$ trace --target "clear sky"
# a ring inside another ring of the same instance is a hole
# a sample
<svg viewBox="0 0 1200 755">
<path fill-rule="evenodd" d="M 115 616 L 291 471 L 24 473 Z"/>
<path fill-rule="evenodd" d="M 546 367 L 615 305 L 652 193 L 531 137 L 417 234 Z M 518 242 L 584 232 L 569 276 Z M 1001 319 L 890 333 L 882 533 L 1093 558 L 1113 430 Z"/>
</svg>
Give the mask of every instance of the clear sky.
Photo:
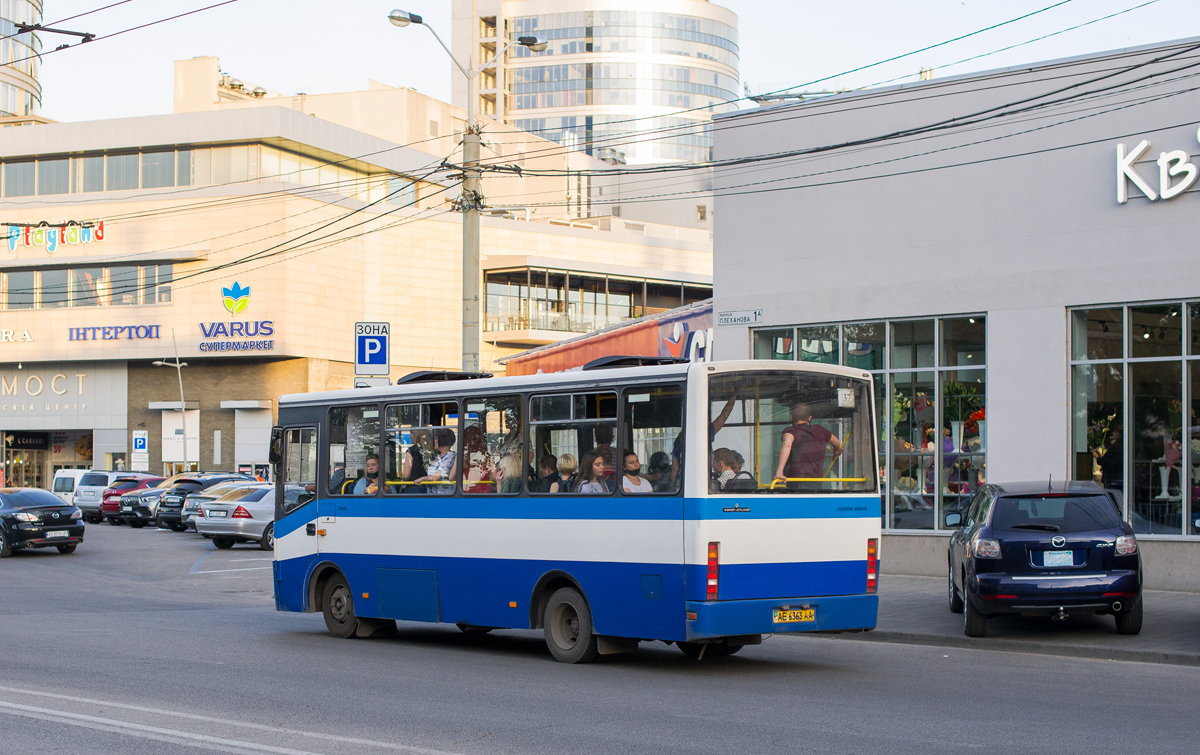
<svg viewBox="0 0 1200 755">
<path fill-rule="evenodd" d="M 239 0 L 213 10 L 44 56 L 41 78 L 44 93 L 42 115 L 67 122 L 168 112 L 172 110 L 172 61 L 208 54 L 220 57 L 223 70 L 243 80 L 288 94 L 365 90 L 368 78 L 414 89 L 449 100 L 451 65 L 429 33 L 414 26 L 399 30 L 388 23 L 386 15 L 395 6 L 421 14 L 450 43 L 450 0 Z M 726 0 L 721 3 L 739 15 L 742 79 L 754 94 L 794 86 L 945 41 L 1054 4 L 1057 0 Z M 1017 44 L 1139 5 L 1149 0 L 1068 0 L 1063 5 L 1025 19 L 924 53 L 816 85 L 809 89 L 861 87 L 933 67 L 935 76 L 982 70 L 1200 35 L 1199 0 L 1161 0 L 1108 20 L 950 68 L 950 63 Z M 212 4 L 220 0 L 132 0 L 120 6 L 62 23 L 60 27 L 103 35 Z M 46 25 L 117 0 L 45 0 Z M 74 39 L 44 35 L 44 51 Z M 650 8 L 651 1 L 630 4 Z"/>
</svg>

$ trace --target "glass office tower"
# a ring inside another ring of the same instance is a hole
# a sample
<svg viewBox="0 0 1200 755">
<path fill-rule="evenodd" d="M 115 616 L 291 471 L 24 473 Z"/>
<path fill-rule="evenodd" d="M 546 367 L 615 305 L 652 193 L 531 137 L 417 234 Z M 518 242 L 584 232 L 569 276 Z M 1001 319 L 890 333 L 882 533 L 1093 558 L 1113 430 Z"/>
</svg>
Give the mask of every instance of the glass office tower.
<svg viewBox="0 0 1200 755">
<path fill-rule="evenodd" d="M 42 0 L 0 0 L 0 79 L 0 117 L 35 115 L 40 105 L 41 89 L 38 81 L 39 61 L 37 55 L 42 52 L 41 39 L 36 33 L 18 33 L 17 23 L 36 24 L 42 21 Z"/>
<path fill-rule="evenodd" d="M 477 66 L 493 57 L 502 40 L 537 33 L 548 39 L 550 48 L 538 54 L 516 46 L 504 58 L 479 75 L 476 112 L 610 161 L 637 164 L 710 160 L 712 141 L 709 125 L 712 113 L 735 108 L 725 103 L 738 97 L 738 69 L 737 16 L 729 10 L 706 0 L 456 0 L 454 7 L 454 46 L 456 56 Z M 466 105 L 466 83 L 455 75 L 455 105 Z"/>
</svg>

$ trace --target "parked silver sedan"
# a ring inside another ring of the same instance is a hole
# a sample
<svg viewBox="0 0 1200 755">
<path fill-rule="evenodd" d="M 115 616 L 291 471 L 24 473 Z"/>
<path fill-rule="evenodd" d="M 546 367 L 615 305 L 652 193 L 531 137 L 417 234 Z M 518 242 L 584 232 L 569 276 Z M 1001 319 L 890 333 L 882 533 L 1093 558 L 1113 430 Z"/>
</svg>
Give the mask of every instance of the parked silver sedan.
<svg viewBox="0 0 1200 755">
<path fill-rule="evenodd" d="M 207 489 L 195 492 L 187 496 L 181 511 L 181 520 L 183 525 L 192 529 L 196 529 L 195 522 L 201 504 L 212 502 L 220 498 L 231 491 L 243 488 L 260 486 L 262 482 L 251 479 L 249 480 L 232 480 L 215 485 Z"/>
<path fill-rule="evenodd" d="M 274 485 L 269 483 L 259 483 L 254 485 L 235 489 L 215 500 L 202 503 L 195 521 L 197 532 L 211 539 L 217 548 L 226 549 L 240 542 L 256 542 L 264 550 L 274 550 Z M 290 485 L 285 488 L 285 509 L 292 507 L 304 491 L 303 487 Z"/>
</svg>

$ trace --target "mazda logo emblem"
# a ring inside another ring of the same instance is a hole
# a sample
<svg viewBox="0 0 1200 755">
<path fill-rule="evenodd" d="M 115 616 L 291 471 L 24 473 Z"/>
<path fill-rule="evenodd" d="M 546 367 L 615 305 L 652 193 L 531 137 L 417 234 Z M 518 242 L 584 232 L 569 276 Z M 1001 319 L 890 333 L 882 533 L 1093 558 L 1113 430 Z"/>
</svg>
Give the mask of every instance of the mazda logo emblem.
<svg viewBox="0 0 1200 755">
<path fill-rule="evenodd" d="M 1051 542 L 1054 547 L 1060 547 L 1064 546 L 1066 542 L 1065 537 L 1061 536 L 1054 536 Z"/>
<path fill-rule="evenodd" d="M 61 515 L 57 512 L 55 512 L 51 515 L 54 519 L 58 519 L 60 516 Z"/>
</svg>

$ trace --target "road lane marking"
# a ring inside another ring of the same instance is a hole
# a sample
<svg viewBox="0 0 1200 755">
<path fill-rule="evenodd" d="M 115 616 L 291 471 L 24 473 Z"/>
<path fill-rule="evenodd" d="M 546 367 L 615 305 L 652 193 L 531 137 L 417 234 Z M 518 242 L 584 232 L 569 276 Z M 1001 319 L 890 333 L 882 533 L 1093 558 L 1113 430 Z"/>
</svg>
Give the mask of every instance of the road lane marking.
<svg viewBox="0 0 1200 755">
<path fill-rule="evenodd" d="M 412 745 L 407 745 L 360 738 L 341 736 L 246 722 L 183 712 L 81 697 L 0 685 L 0 692 L 8 692 L 24 695 L 30 695 L 71 702 L 126 710 L 236 727 L 312 738 L 346 744 L 361 745 L 423 755 L 458 755 L 457 753 Z M 99 719 L 103 722 L 112 723 L 111 719 Z M 9 703 L 0 703 L 0 705 L 16 705 Z"/>
<path fill-rule="evenodd" d="M 244 567 L 242 568 L 238 568 L 215 570 L 204 570 L 191 572 L 194 574 L 208 574 L 230 572 L 234 572 L 258 570 L 269 570 L 274 568 L 272 567 Z"/>
<path fill-rule="evenodd" d="M 278 755 L 319 755 L 309 751 L 286 748 L 228 739 L 184 731 L 101 718 L 51 709 L 4 702 L 0 702 L 0 712 L 64 724 L 105 731 L 225 752 L 250 754 L 271 753 Z"/>
<path fill-rule="evenodd" d="M 214 546 L 210 546 L 206 551 L 193 565 L 189 573 L 192 574 L 196 574 L 204 561 L 211 555 L 217 551 Z"/>
</svg>

